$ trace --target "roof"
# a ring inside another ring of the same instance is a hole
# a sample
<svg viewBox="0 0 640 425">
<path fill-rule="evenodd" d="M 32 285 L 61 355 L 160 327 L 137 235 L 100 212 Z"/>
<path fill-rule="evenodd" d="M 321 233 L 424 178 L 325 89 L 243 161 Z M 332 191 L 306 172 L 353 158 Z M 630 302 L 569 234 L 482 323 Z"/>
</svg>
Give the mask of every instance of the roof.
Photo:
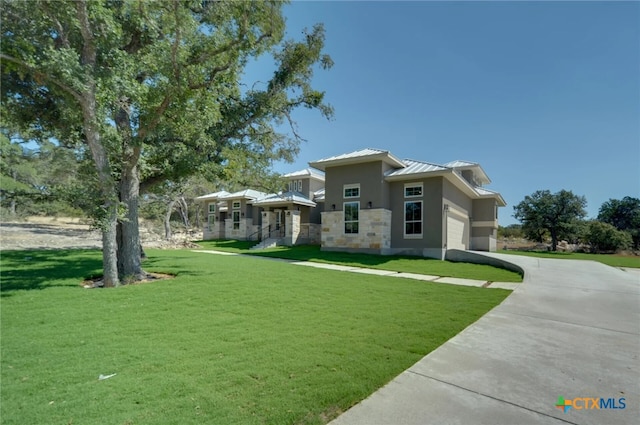
<svg viewBox="0 0 640 425">
<path fill-rule="evenodd" d="M 321 202 L 325 200 L 325 188 L 321 188 L 323 189 L 318 190 L 313 193 L 314 197 L 314 201 Z"/>
<path fill-rule="evenodd" d="M 283 204 L 289 204 L 291 203 L 299 205 L 304 205 L 314 207 L 316 206 L 316 203 L 306 197 L 302 194 L 298 192 L 289 191 L 284 193 L 272 194 L 266 195 L 266 196 L 253 202 L 253 205 L 262 206 L 266 205 Z"/>
<path fill-rule="evenodd" d="M 448 168 L 440 165 L 426 162 L 406 159 L 402 161 L 405 165 L 405 168 L 396 169 L 387 171 L 385 174 L 386 177 L 390 177 L 419 174 L 428 173 L 436 171 L 444 171 L 448 169 Z"/>
<path fill-rule="evenodd" d="M 372 148 L 367 148 L 356 151 L 331 157 L 309 162 L 310 166 L 323 171 L 329 166 L 347 165 L 370 162 L 380 160 L 396 168 L 404 168 L 405 166 L 403 162 L 388 151 Z"/>
<path fill-rule="evenodd" d="M 220 196 L 219 200 L 220 199 L 248 199 L 253 200 L 262 198 L 266 196 L 266 193 L 251 189 L 246 189 L 244 190 L 228 194 L 224 196 Z"/>
<path fill-rule="evenodd" d="M 205 195 L 200 196 L 195 198 L 197 200 L 216 200 L 222 197 L 229 195 L 230 193 L 226 191 L 223 190 Z"/>
<path fill-rule="evenodd" d="M 506 202 L 502 196 L 497 192 L 483 188 L 479 187 L 474 187 L 475 190 L 481 198 L 494 198 L 498 200 L 500 205 L 502 206 L 506 206 Z"/>
<path fill-rule="evenodd" d="M 313 168 L 307 168 L 305 169 L 286 174 L 282 176 L 286 178 L 303 177 L 309 177 L 324 181 L 325 179 L 325 175 L 323 171 L 317 170 Z"/>
<path fill-rule="evenodd" d="M 485 172 L 482 168 L 478 163 L 468 161 L 460 160 L 456 160 L 445 164 L 446 167 L 450 167 L 456 169 L 473 170 L 475 176 L 480 184 L 489 184 L 491 181 Z"/>
</svg>

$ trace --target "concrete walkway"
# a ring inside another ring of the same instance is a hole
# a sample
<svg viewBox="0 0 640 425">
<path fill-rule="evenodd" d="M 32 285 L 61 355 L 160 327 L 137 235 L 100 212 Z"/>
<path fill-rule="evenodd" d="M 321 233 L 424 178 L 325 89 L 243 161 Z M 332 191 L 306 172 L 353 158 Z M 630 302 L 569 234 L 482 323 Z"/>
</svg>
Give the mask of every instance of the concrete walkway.
<svg viewBox="0 0 640 425">
<path fill-rule="evenodd" d="M 525 281 L 502 303 L 455 337 L 425 357 L 366 399 L 333 421 L 330 425 L 420 424 L 489 424 L 640 424 L 640 274 L 634 271 L 625 271 L 588 261 L 542 259 L 500 254 L 487 254 L 515 263 L 525 270 Z M 559 396 L 576 404 L 566 412 L 555 407 Z M 605 399 L 605 408 L 595 409 L 600 401 L 580 400 L 576 398 Z"/>
<path fill-rule="evenodd" d="M 223 255 L 245 255 L 261 259 L 284 262 L 295 265 L 326 269 L 348 272 L 411 279 L 456 285 L 506 289 L 514 290 L 520 285 L 520 283 L 506 282 L 488 282 L 484 280 L 464 279 L 460 278 L 446 277 L 384 270 L 332 264 L 292 260 L 271 257 L 242 254 L 213 250 L 192 250 L 196 252 Z"/>
</svg>

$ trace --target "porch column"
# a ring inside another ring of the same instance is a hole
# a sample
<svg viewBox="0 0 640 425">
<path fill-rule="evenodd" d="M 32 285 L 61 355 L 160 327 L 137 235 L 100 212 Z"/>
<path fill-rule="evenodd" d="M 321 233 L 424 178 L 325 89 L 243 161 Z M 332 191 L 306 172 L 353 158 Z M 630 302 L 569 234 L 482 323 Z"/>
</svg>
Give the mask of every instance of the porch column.
<svg viewBox="0 0 640 425">
<path fill-rule="evenodd" d="M 285 214 L 285 240 L 287 245 L 296 245 L 298 241 L 300 234 L 301 212 L 296 210 L 287 210 Z"/>
<path fill-rule="evenodd" d="M 270 237 L 269 232 L 271 227 L 271 230 L 275 229 L 275 213 L 272 211 L 264 211 L 260 214 L 262 214 L 262 223 L 261 227 L 262 241 Z"/>
</svg>

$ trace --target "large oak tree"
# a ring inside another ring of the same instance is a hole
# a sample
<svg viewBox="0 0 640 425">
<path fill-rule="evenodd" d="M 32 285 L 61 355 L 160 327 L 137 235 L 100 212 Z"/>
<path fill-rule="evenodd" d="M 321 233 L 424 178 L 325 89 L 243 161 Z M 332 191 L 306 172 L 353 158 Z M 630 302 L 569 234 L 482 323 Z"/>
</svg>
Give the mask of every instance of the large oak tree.
<svg viewBox="0 0 640 425">
<path fill-rule="evenodd" d="M 522 229 L 528 239 L 542 242 L 547 233 L 551 237 L 552 250 L 556 252 L 558 241 L 562 238 L 568 238 L 575 233 L 576 226 L 586 215 L 586 197 L 575 195 L 570 191 L 562 190 L 556 193 L 552 193 L 548 190 L 539 190 L 528 196 L 514 207 L 514 217 L 522 222 Z"/>
<path fill-rule="evenodd" d="M 314 68 L 331 68 L 331 58 L 323 53 L 324 33 L 321 24 L 305 32 L 301 41 L 284 40 L 285 23 L 279 1 L 166 1 L 148 2 L 136 0 L 70 1 L 41 1 L 35 2 L 3 0 L 2 5 L 2 121 L 11 122 L 16 131 L 34 138 L 53 138 L 61 143 L 74 145 L 92 159 L 96 178 L 86 183 L 95 186 L 96 218 L 102 230 L 104 279 L 105 286 L 115 286 L 125 277 L 140 278 L 144 274 L 140 261 L 140 240 L 138 228 L 138 202 L 140 190 L 170 180 L 177 181 L 193 173 L 221 176 L 247 176 L 249 170 L 260 170 L 274 160 L 292 158 L 297 152 L 300 139 L 290 113 L 297 107 L 315 108 L 328 118 L 333 112 L 324 102 L 324 93 L 314 90 L 310 84 Z M 274 72 L 267 82 L 246 87 L 239 84 L 248 61 L 264 54 L 273 56 Z M 293 136 L 279 133 L 277 129 L 283 123 L 291 126 Z"/>
</svg>

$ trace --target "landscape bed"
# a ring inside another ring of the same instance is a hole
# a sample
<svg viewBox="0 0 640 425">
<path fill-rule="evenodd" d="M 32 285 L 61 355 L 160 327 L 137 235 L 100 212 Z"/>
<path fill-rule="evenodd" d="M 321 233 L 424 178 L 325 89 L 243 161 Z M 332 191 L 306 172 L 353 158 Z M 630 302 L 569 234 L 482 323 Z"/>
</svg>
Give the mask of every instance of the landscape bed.
<svg viewBox="0 0 640 425">
<path fill-rule="evenodd" d="M 176 278 L 112 289 L 83 289 L 80 282 L 101 272 L 101 255 L 99 250 L 70 250 L 62 251 L 15 251 L 2 253 L 1 367 L 2 389 L 1 415 L 3 424 L 50 423 L 151 424 L 265 424 L 322 424 L 361 400 L 469 325 L 505 298 L 510 291 L 439 284 L 302 267 L 245 256 L 218 256 L 181 250 L 149 250 L 144 266 L 147 271 L 171 274 Z M 99 375 L 112 377 L 100 381 Z"/>
</svg>

